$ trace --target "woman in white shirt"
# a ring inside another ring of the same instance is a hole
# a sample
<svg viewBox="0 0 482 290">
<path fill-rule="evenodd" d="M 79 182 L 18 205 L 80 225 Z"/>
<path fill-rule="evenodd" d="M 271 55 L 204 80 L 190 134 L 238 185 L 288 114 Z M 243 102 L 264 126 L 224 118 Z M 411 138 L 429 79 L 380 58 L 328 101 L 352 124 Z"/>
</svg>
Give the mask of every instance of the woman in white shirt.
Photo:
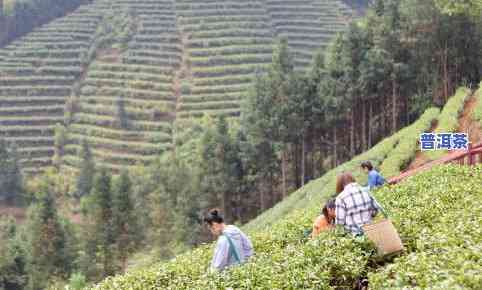
<svg viewBox="0 0 482 290">
<path fill-rule="evenodd" d="M 247 236 L 237 227 L 233 225 L 225 225 L 224 220 L 217 209 L 212 209 L 204 219 L 204 220 L 208 225 L 210 230 L 213 235 L 218 237 L 214 253 L 211 264 L 211 270 L 221 270 L 232 265 L 241 264 L 247 261 L 247 259 L 253 255 L 253 247 L 251 242 Z"/>
</svg>

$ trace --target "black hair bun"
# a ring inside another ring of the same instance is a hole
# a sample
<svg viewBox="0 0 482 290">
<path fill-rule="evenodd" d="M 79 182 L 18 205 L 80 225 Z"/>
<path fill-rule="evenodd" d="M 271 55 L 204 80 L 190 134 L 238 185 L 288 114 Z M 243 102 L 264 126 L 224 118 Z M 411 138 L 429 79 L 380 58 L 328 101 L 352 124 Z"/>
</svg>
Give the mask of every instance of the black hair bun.
<svg viewBox="0 0 482 290">
<path fill-rule="evenodd" d="M 217 217 L 219 216 L 219 213 L 217 209 L 212 209 L 214 210 L 211 210 L 210 214 L 212 215 L 210 216 Z"/>
</svg>

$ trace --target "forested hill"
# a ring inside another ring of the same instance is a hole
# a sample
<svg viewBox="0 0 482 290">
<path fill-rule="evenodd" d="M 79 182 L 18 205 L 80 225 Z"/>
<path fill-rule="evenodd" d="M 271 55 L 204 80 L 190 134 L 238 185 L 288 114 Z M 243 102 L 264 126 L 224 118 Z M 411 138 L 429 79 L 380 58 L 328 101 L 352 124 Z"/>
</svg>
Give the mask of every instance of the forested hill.
<svg viewBox="0 0 482 290">
<path fill-rule="evenodd" d="M 291 49 L 297 69 L 304 69 L 309 65 L 316 51 L 325 47 L 336 33 L 345 29 L 355 13 L 340 0 L 302 0 L 282 1 L 268 0 L 225 1 L 123 0 L 114 1 L 96 0 L 86 2 L 73 12 L 40 27 L 0 49 L 0 117 L 1 135 L 18 146 L 23 166 L 27 172 L 35 172 L 51 164 L 55 152 L 59 153 L 67 167 L 78 167 L 79 160 L 77 156 L 81 141 L 85 139 L 92 147 L 94 156 L 105 166 L 114 169 L 137 163 L 147 163 L 161 152 L 173 147 L 175 121 L 206 114 L 237 116 L 240 110 L 240 103 L 257 70 L 263 71 L 271 61 L 273 48 L 278 38 L 286 38 Z M 57 128 L 57 148 L 54 136 Z"/>
</svg>

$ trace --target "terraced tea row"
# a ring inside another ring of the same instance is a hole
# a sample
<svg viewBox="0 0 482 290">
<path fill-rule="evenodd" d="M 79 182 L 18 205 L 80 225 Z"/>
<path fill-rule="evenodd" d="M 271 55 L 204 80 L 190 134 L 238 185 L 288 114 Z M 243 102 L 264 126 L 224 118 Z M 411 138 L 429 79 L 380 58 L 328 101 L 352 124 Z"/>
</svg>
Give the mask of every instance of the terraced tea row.
<svg viewBox="0 0 482 290">
<path fill-rule="evenodd" d="M 140 1 L 124 0 L 112 2 L 111 10 L 116 11 L 127 11 L 127 16 L 136 26 L 135 33 L 128 42 L 125 50 L 114 49 L 98 58 L 89 68 L 85 77 L 81 84 L 81 91 L 79 101 L 79 112 L 75 114 L 73 122 L 69 127 L 69 144 L 66 148 L 65 162 L 68 166 L 77 167 L 80 161 L 76 156 L 82 140 L 86 139 L 92 147 L 93 154 L 97 162 L 117 172 L 121 167 L 150 162 L 163 151 L 171 148 L 172 134 L 171 127 L 176 105 L 176 100 L 172 90 L 173 74 L 179 65 L 181 54 L 176 26 L 176 17 L 172 1 L 158 1 L 146 0 Z"/>
<path fill-rule="evenodd" d="M 176 120 L 208 114 L 234 117 L 239 115 L 240 103 L 257 71 L 263 71 L 271 61 L 276 37 L 287 36 L 290 47 L 295 51 L 297 68 L 306 67 L 316 49 L 344 27 L 344 8 L 339 0 L 291 0 L 287 1 L 255 0 L 238 1 L 150 0 L 95 0 L 78 8 L 75 12 L 44 25 L 0 50 L 0 135 L 10 141 L 25 145 L 22 151 L 22 164 L 33 173 L 48 163 L 54 152 L 54 125 L 66 121 L 68 142 L 63 163 L 73 168 L 77 165 L 77 150 L 82 139 L 88 139 L 99 162 L 113 169 L 139 162 L 145 163 L 172 146 L 172 127 Z M 30 140 L 36 137 L 43 141 L 36 143 Z"/>
<path fill-rule="evenodd" d="M 189 55 L 188 72 L 186 79 L 182 86 L 182 101 L 178 113 L 179 117 L 200 116 L 206 113 L 213 115 L 237 115 L 239 111 L 239 102 L 253 78 L 253 73 L 258 67 L 262 67 L 271 62 L 273 36 L 264 1 L 249 0 L 247 1 L 202 1 L 177 1 L 176 6 L 180 27 L 186 39 L 187 51 Z"/>
<path fill-rule="evenodd" d="M 277 37 L 286 38 L 289 46 L 294 56 L 295 65 L 297 69 L 302 69 L 308 67 L 316 51 L 325 48 L 335 34 L 345 29 L 347 23 L 351 16 L 351 10 L 340 1 L 330 0 L 266 0 L 267 5 Z"/>
<path fill-rule="evenodd" d="M 87 61 L 86 56 L 94 40 L 98 23 L 102 20 L 102 0 L 93 4 L 85 5 L 67 17 L 56 20 L 35 30 L 27 35 L 13 42 L 0 50 L 0 136 L 11 142 L 16 143 L 19 148 L 22 166 L 29 172 L 36 172 L 51 163 L 51 157 L 54 153 L 54 125 L 63 122 L 65 101 L 71 94 L 72 88 L 77 78 L 81 75 L 84 65 Z"/>
</svg>

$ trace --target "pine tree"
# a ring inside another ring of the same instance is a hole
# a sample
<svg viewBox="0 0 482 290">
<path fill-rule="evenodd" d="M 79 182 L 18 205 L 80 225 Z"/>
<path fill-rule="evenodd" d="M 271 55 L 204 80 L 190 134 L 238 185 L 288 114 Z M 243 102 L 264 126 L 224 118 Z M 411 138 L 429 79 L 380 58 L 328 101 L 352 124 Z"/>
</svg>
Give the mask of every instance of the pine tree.
<svg viewBox="0 0 482 290">
<path fill-rule="evenodd" d="M 29 209 L 27 225 L 27 229 L 28 237 L 27 242 L 28 262 L 27 266 L 29 279 L 28 280 L 28 289 L 34 290 L 41 289 L 45 289 L 49 279 L 56 277 L 63 279 L 67 277 L 70 273 L 71 267 L 71 261 L 67 252 L 66 234 L 57 214 L 56 206 L 52 194 L 46 190 L 44 190 L 37 194 L 37 200 Z"/>
<path fill-rule="evenodd" d="M 17 232 L 17 227 L 13 218 L 1 218 L 0 221 L 0 290 L 22 290 L 26 286 L 27 276 L 25 267 L 26 261 L 24 245 L 19 238 Z"/>
<path fill-rule="evenodd" d="M 276 182 L 276 176 L 281 170 L 283 195 L 287 195 L 288 163 L 288 157 L 291 143 L 295 140 L 289 119 L 294 111 L 289 102 L 290 94 L 290 82 L 293 78 L 294 72 L 293 60 L 288 48 L 286 40 L 282 39 L 275 50 L 272 63 L 267 75 L 257 75 L 253 88 L 249 93 L 242 110 L 242 124 L 248 138 L 256 148 L 259 155 L 253 159 L 258 165 L 258 171 L 260 206 L 264 210 L 279 198 L 274 193 L 278 192 L 273 188 Z"/>
<path fill-rule="evenodd" d="M 79 157 L 81 160 L 80 170 L 80 174 L 77 179 L 75 196 L 78 198 L 82 197 L 90 193 L 92 189 L 95 172 L 95 165 L 92 153 L 89 145 L 87 140 L 83 139 L 81 145 L 81 149 L 79 153 Z"/>
<path fill-rule="evenodd" d="M 18 155 L 15 144 L 8 146 L 6 142 L 2 139 L 0 139 L 0 200 L 5 200 L 8 202 L 12 202 L 19 197 L 22 192 L 23 188 L 23 180 L 21 171 L 18 160 Z"/>
<path fill-rule="evenodd" d="M 150 216 L 152 223 L 150 238 L 155 250 L 159 252 L 159 258 L 167 258 L 171 257 L 173 253 L 172 248 L 172 243 L 178 236 L 176 232 L 177 229 L 174 227 L 176 218 L 176 211 L 173 200 L 171 200 L 170 195 L 163 184 L 160 184 L 158 189 L 150 194 Z"/>
<path fill-rule="evenodd" d="M 114 242 L 113 224 L 112 220 L 113 216 L 113 211 L 111 181 L 111 176 L 105 168 L 101 168 L 96 176 L 94 182 L 92 193 L 95 204 L 92 215 L 95 220 L 94 230 L 97 243 L 97 258 L 99 263 L 101 278 L 115 274 L 115 267 L 112 249 L 112 245 Z"/>
<path fill-rule="evenodd" d="M 80 262 L 82 271 L 90 280 L 97 281 L 114 274 L 116 269 L 113 250 L 114 250 L 113 213 L 113 207 L 111 183 L 111 176 L 105 168 L 100 168 L 95 176 L 91 194 L 83 198 L 86 218 L 82 235 L 84 239 L 83 242 L 83 252 L 80 258 Z"/>
<path fill-rule="evenodd" d="M 117 255 L 122 265 L 122 268 L 125 272 L 128 255 L 134 250 L 135 235 L 137 228 L 133 202 L 131 199 L 132 187 L 132 183 L 127 171 L 123 170 L 120 175 L 115 181 L 114 186 L 113 209 L 113 226 L 114 238 L 116 241 L 116 247 Z"/>
</svg>

